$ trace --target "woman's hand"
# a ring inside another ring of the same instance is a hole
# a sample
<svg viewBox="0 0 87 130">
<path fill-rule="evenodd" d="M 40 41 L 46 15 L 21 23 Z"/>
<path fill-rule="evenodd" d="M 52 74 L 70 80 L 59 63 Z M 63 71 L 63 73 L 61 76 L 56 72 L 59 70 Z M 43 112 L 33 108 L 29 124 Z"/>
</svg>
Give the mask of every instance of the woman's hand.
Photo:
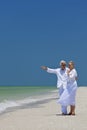
<svg viewBox="0 0 87 130">
<path fill-rule="evenodd" d="M 70 70 L 69 71 L 68 69 L 67 74 L 69 77 Z"/>
</svg>

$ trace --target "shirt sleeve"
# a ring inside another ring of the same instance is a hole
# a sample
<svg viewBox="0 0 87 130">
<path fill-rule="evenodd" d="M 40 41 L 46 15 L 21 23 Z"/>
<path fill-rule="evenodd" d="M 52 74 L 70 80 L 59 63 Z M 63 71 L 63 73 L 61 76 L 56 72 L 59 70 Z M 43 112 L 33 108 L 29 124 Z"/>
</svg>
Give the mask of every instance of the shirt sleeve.
<svg viewBox="0 0 87 130">
<path fill-rule="evenodd" d="M 50 73 L 57 74 L 57 69 L 55 69 L 47 68 L 47 72 Z"/>
</svg>

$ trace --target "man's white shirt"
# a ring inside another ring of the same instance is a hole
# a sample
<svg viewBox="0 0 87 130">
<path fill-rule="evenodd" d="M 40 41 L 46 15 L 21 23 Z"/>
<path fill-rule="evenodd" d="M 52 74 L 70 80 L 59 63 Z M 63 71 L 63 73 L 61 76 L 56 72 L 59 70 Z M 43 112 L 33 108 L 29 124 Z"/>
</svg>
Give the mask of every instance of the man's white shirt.
<svg viewBox="0 0 87 130">
<path fill-rule="evenodd" d="M 55 69 L 47 68 L 47 72 L 50 73 L 56 74 L 57 76 L 57 88 L 63 87 L 65 89 L 67 86 L 67 81 L 68 79 L 67 72 L 69 69 L 67 67 L 63 70 L 60 68 Z"/>
</svg>

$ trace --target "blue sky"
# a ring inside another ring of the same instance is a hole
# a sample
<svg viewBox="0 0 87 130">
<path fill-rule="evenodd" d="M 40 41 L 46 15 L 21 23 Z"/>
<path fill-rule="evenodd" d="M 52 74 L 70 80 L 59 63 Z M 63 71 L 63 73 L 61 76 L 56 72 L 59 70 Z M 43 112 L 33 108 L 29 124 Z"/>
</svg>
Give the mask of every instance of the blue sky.
<svg viewBox="0 0 87 130">
<path fill-rule="evenodd" d="M 56 68 L 59 67 L 59 63 L 61 59 L 63 59 L 67 61 L 72 60 L 75 62 L 78 73 L 79 78 L 78 83 L 80 85 L 87 85 L 87 79 L 86 81 L 87 74 L 87 70 L 86 66 L 87 62 L 86 58 L 87 52 L 87 1 L 75 0 L 72 1 L 68 0 L 60 0 L 62 1 L 54 0 L 43 0 L 45 1 L 37 0 L 38 1 L 34 0 L 33 1 L 29 0 L 15 0 L 14 2 L 9 0 L 7 1 L 5 0 L 0 2 L 0 85 L 13 85 L 43 86 L 56 86 L 56 76 L 45 72 L 40 69 L 40 65 L 45 65 L 52 68 Z"/>
</svg>

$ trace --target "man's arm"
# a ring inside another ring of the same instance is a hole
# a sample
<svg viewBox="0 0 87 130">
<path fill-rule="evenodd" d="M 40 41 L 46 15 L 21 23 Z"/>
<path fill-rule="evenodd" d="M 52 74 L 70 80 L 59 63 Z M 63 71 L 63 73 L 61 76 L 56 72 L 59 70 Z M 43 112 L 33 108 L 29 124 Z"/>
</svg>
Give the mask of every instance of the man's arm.
<svg viewBox="0 0 87 130">
<path fill-rule="evenodd" d="M 41 69 L 45 70 L 49 73 L 57 74 L 57 69 L 53 69 L 49 68 L 46 66 L 41 66 Z"/>
</svg>

